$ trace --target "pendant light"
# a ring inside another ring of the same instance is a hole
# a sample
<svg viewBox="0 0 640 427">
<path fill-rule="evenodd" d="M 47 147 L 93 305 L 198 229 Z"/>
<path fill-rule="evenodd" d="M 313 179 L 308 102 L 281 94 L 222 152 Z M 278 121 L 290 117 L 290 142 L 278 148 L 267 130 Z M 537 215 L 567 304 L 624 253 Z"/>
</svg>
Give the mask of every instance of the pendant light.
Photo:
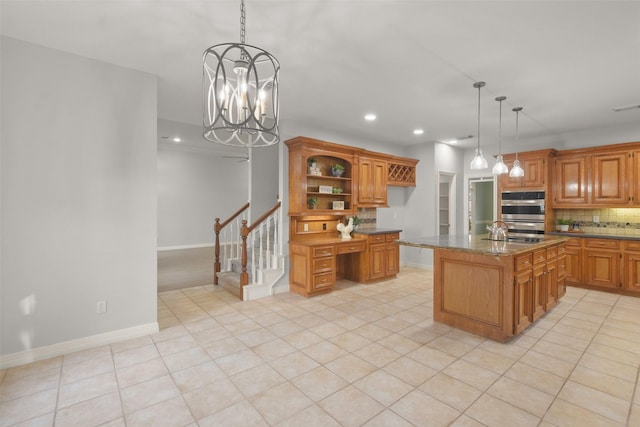
<svg viewBox="0 0 640 427">
<path fill-rule="evenodd" d="M 203 53 L 203 137 L 212 142 L 233 146 L 252 147 L 268 146 L 279 143 L 280 138 L 279 132 L 278 77 L 280 67 L 277 59 L 268 52 L 257 47 L 245 44 L 245 13 L 244 0 L 240 2 L 240 43 L 225 43 L 212 46 Z"/>
<path fill-rule="evenodd" d="M 517 149 L 518 141 L 518 124 L 519 112 L 524 108 L 520 107 L 516 107 L 511 110 L 516 112 L 516 140 L 515 138 L 516 146 L 516 156 L 514 161 L 513 166 L 509 174 L 510 177 L 524 177 L 524 171 L 520 165 L 518 158 L 518 153 Z"/>
<path fill-rule="evenodd" d="M 473 170 L 486 169 L 488 166 L 487 160 L 483 157 L 481 148 L 480 147 L 480 89 L 487 84 L 484 82 L 477 82 L 473 84 L 473 87 L 478 89 L 478 117 L 477 140 L 477 145 L 475 157 L 472 159 L 470 167 Z"/>
<path fill-rule="evenodd" d="M 507 98 L 504 96 L 500 96 L 494 99 L 500 103 L 499 124 L 499 152 L 497 156 L 497 160 L 495 164 L 492 169 L 492 173 L 495 175 L 505 174 L 509 171 L 506 165 L 503 160 L 503 157 L 501 153 L 501 132 L 502 102 Z"/>
</svg>

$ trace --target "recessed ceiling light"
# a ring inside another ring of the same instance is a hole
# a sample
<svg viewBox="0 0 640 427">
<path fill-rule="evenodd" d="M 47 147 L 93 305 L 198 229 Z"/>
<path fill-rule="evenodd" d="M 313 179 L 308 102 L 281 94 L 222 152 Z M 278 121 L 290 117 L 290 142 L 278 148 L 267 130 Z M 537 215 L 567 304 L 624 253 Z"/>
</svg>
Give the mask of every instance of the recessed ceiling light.
<svg viewBox="0 0 640 427">
<path fill-rule="evenodd" d="M 422 129 L 415 129 L 413 132 L 414 135 L 422 135 L 424 132 L 424 130 Z"/>
<path fill-rule="evenodd" d="M 181 142 L 181 138 L 177 137 L 174 137 L 172 140 L 177 143 Z"/>
<path fill-rule="evenodd" d="M 372 121 L 376 120 L 376 115 L 372 113 L 369 113 L 364 116 L 364 117 L 366 121 Z"/>
</svg>

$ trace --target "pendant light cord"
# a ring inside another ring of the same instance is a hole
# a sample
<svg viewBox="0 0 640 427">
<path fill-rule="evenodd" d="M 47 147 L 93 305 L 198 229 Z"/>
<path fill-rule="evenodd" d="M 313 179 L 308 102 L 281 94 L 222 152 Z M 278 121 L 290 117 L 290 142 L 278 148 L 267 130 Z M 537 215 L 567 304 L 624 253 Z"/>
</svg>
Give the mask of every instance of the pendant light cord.
<svg viewBox="0 0 640 427">
<path fill-rule="evenodd" d="M 241 44 L 245 44 L 246 32 L 245 26 L 246 20 L 246 14 L 245 9 L 244 0 L 241 0 L 240 13 L 240 40 Z"/>
<path fill-rule="evenodd" d="M 483 85 L 478 84 L 478 111 L 477 128 L 478 132 L 477 139 L 477 144 L 478 154 L 480 151 L 480 97 L 480 92 L 481 88 Z"/>
</svg>

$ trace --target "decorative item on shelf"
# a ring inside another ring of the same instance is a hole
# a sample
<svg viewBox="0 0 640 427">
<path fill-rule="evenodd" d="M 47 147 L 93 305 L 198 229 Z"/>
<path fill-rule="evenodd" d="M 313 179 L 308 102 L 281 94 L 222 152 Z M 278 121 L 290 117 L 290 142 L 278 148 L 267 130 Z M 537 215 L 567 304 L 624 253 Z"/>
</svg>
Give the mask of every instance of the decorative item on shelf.
<svg viewBox="0 0 640 427">
<path fill-rule="evenodd" d="M 278 78 L 280 67 L 278 60 L 268 52 L 260 48 L 245 44 L 245 11 L 244 0 L 240 2 L 240 43 L 225 43 L 212 46 L 205 50 L 203 56 L 203 137 L 209 141 L 233 146 L 252 147 L 270 146 L 278 143 L 280 139 L 279 128 Z"/>
<path fill-rule="evenodd" d="M 483 156 L 482 151 L 480 147 L 480 89 L 487 84 L 484 82 L 477 82 L 473 84 L 473 87 L 478 89 L 478 112 L 477 141 L 477 145 L 475 157 L 471 161 L 470 169 L 475 170 L 482 169 L 486 169 L 488 166 L 487 160 Z"/>
<path fill-rule="evenodd" d="M 350 218 L 353 220 L 354 230 L 357 230 L 360 223 L 361 223 L 361 219 L 356 215 L 355 215 Z"/>
<path fill-rule="evenodd" d="M 319 193 L 328 194 L 332 194 L 333 192 L 333 188 L 332 186 L 320 185 L 319 188 Z"/>
<path fill-rule="evenodd" d="M 518 152 L 516 146 L 516 153 L 515 158 L 512 169 L 509 173 L 509 177 L 524 177 L 524 171 L 520 165 L 518 158 Z M 520 107 L 516 107 L 511 110 L 516 112 L 516 137 L 515 141 L 517 147 L 518 143 L 518 124 L 519 112 L 524 108 Z"/>
<path fill-rule="evenodd" d="M 308 174 L 310 175 L 317 176 L 321 176 L 322 174 L 320 168 L 318 167 L 317 160 L 312 157 L 308 159 Z"/>
<path fill-rule="evenodd" d="M 332 165 L 331 171 L 333 176 L 336 177 L 340 177 L 343 175 L 345 168 L 342 164 L 338 163 L 336 163 Z"/>
<path fill-rule="evenodd" d="M 494 99 L 500 103 L 499 124 L 499 139 L 498 137 L 499 152 L 496 158 L 496 163 L 493 167 L 492 172 L 495 175 L 505 174 L 509 171 L 506 165 L 503 160 L 503 157 L 501 153 L 501 132 L 502 102 L 507 98 L 504 96 L 499 96 Z"/>
<path fill-rule="evenodd" d="M 561 231 L 568 231 L 569 229 L 569 224 L 570 226 L 573 222 L 569 219 L 558 219 L 559 229 Z"/>
<path fill-rule="evenodd" d="M 316 209 L 316 208 L 319 203 L 319 202 L 318 198 L 314 197 L 310 197 L 307 201 L 307 206 L 308 204 L 309 209 Z"/>
<path fill-rule="evenodd" d="M 348 221 L 347 225 L 340 223 L 337 224 L 337 229 L 341 234 L 341 238 L 344 240 L 351 239 L 351 232 L 352 232 L 354 228 L 353 221 L 353 217 L 352 217 L 348 219 Z"/>
<path fill-rule="evenodd" d="M 332 209 L 335 210 L 344 210 L 344 201 L 333 201 L 332 204 Z"/>
<path fill-rule="evenodd" d="M 332 193 L 335 194 L 341 194 L 343 192 L 342 188 L 337 187 L 333 187 L 332 189 Z"/>
</svg>

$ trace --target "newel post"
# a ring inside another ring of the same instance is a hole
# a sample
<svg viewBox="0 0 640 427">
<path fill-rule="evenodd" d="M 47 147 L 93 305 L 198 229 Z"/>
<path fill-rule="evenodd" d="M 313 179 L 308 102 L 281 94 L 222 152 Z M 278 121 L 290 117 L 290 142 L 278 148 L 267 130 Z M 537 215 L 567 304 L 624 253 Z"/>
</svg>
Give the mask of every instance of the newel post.
<svg viewBox="0 0 640 427">
<path fill-rule="evenodd" d="M 242 246 L 241 263 L 242 271 L 240 275 L 240 296 L 244 301 L 244 292 L 243 287 L 248 284 L 249 279 L 247 271 L 247 244 L 246 240 L 249 233 L 249 227 L 247 227 L 247 220 L 242 220 L 241 233 L 242 242 Z"/>
<path fill-rule="evenodd" d="M 218 285 L 218 278 L 217 273 L 221 272 L 220 255 L 220 248 L 219 235 L 221 230 L 220 219 L 215 217 L 214 232 L 215 230 L 215 249 L 214 272 L 214 285 Z"/>
</svg>

